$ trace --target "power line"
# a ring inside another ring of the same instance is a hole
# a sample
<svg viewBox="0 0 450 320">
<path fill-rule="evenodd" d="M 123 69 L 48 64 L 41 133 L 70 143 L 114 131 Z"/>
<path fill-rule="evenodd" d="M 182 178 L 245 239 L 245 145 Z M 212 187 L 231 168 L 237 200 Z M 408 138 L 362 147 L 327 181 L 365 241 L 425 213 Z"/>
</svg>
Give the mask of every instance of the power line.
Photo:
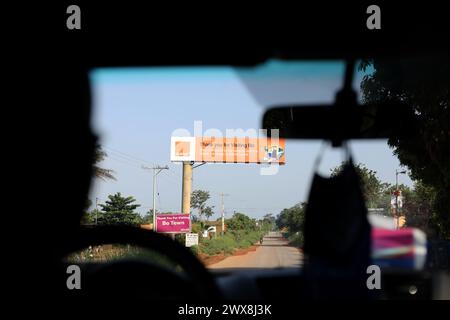
<svg viewBox="0 0 450 320">
<path fill-rule="evenodd" d="M 119 154 L 111 153 L 107 155 L 108 159 L 110 157 L 120 159 L 127 162 L 137 165 L 137 164 L 141 165 L 143 163 L 123 156 Z"/>
<path fill-rule="evenodd" d="M 133 167 L 141 169 L 143 163 L 150 164 L 154 167 L 154 164 L 148 161 L 122 151 L 108 147 L 105 146 L 104 148 L 112 152 L 106 155 L 116 161 Z M 167 172 L 173 176 L 167 176 L 172 182 L 176 183 L 180 183 L 181 179 L 180 175 L 174 172 L 170 171 Z M 173 179 L 175 178 L 176 180 Z"/>
<path fill-rule="evenodd" d="M 109 156 L 109 158 L 113 160 L 129 166 L 140 169 L 140 168 L 137 164 L 129 162 L 119 158 L 117 158 L 114 156 Z"/>
<path fill-rule="evenodd" d="M 165 177 L 168 178 L 169 182 L 173 183 L 180 184 L 180 180 L 176 180 L 176 179 L 168 175 Z M 170 172 L 169 170 L 168 172 Z"/>
<path fill-rule="evenodd" d="M 167 171 L 177 179 L 181 180 L 181 176 L 178 174 L 174 172 L 170 171 Z"/>
<path fill-rule="evenodd" d="M 104 148 L 116 153 L 120 154 L 124 157 L 127 157 L 142 164 L 142 162 L 149 164 L 151 164 L 153 167 L 154 165 L 154 163 L 148 161 L 135 156 L 116 149 L 110 148 L 112 147 L 107 147 L 105 146 Z"/>
</svg>

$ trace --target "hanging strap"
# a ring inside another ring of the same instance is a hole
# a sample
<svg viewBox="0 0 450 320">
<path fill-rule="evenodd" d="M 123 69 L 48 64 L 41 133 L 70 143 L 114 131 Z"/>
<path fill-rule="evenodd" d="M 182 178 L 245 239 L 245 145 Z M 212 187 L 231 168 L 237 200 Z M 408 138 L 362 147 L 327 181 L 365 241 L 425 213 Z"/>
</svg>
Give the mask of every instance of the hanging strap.
<svg viewBox="0 0 450 320">
<path fill-rule="evenodd" d="M 324 141 L 323 141 L 320 148 L 317 156 L 315 160 L 313 169 L 316 174 L 322 160 L 325 149 L 329 143 L 330 142 Z M 351 150 L 347 141 L 342 142 L 343 156 L 343 162 L 347 162 L 352 165 L 353 165 L 353 158 Z"/>
<path fill-rule="evenodd" d="M 318 169 L 322 159 L 326 145 L 329 142 L 323 141 L 319 150 L 319 151 L 318 155 L 317 155 L 315 160 L 313 169 L 316 174 L 318 171 Z"/>
<path fill-rule="evenodd" d="M 353 159 L 352 154 L 348 141 L 344 141 L 343 144 L 344 157 L 343 162 L 347 162 L 352 165 L 353 165 Z"/>
</svg>

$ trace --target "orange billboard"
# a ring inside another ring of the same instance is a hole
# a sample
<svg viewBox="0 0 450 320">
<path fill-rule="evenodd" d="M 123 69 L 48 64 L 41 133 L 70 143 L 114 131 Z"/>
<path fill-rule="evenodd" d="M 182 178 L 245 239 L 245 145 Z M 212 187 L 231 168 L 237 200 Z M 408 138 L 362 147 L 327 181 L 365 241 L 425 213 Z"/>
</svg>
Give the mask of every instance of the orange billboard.
<svg viewBox="0 0 450 320">
<path fill-rule="evenodd" d="M 228 163 L 270 163 L 285 164 L 285 140 L 283 139 L 240 137 L 229 138 L 217 137 L 172 137 L 171 156 L 171 161 L 184 161 L 205 162 Z"/>
</svg>

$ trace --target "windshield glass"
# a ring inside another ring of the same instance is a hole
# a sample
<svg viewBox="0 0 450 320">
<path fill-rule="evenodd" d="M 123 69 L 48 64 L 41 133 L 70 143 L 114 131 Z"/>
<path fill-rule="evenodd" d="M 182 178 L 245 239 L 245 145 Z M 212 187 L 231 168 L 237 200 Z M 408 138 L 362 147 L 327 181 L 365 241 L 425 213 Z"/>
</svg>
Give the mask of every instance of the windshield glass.
<svg viewBox="0 0 450 320">
<path fill-rule="evenodd" d="M 130 68 L 96 69 L 90 75 L 93 97 L 93 127 L 100 137 L 96 155 L 95 178 L 82 224 L 129 224 L 149 229 L 160 228 L 159 232 L 168 232 L 183 244 L 187 243 L 186 234 L 193 238 L 191 248 L 210 269 L 297 267 L 302 265 L 302 257 L 304 213 L 315 168 L 314 163 L 322 147 L 322 141 L 300 141 L 288 140 L 275 150 L 264 150 L 277 160 L 284 159 L 285 163 L 276 166 L 258 162 L 240 163 L 202 160 L 189 164 L 193 174 L 185 177 L 182 160 L 174 161 L 174 152 L 181 157 L 186 151 L 186 141 L 171 142 L 173 137 L 256 137 L 261 127 L 261 119 L 266 108 L 275 105 L 332 103 L 338 90 L 342 87 L 345 64 L 339 61 L 285 61 L 271 60 L 260 66 L 249 68 L 213 67 Z M 431 209 L 429 184 L 425 185 L 417 177 L 413 177 L 409 168 L 399 161 L 397 148 L 386 140 L 350 141 L 350 146 L 355 164 L 363 179 L 366 204 L 372 224 L 391 230 L 407 227 L 414 227 L 430 234 L 437 231 L 430 226 Z M 384 66 L 369 62 L 355 70 L 354 87 L 361 103 L 375 96 L 370 94 L 375 80 L 373 75 L 377 65 L 383 73 Z M 316 171 L 323 176 L 337 175 L 345 159 L 342 150 L 325 147 L 323 157 Z M 186 208 L 183 177 L 191 180 L 189 206 Z M 187 214 L 189 222 L 182 221 L 181 213 Z"/>
</svg>

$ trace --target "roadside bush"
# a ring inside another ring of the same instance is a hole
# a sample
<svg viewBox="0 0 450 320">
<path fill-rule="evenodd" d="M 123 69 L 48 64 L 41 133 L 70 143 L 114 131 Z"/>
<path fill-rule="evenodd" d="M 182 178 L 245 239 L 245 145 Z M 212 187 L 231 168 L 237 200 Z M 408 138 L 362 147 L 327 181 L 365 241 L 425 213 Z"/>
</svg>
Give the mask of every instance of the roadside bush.
<svg viewBox="0 0 450 320">
<path fill-rule="evenodd" d="M 304 240 L 303 235 L 301 232 L 297 232 L 288 236 L 289 244 L 297 247 L 302 247 L 303 245 Z"/>
<path fill-rule="evenodd" d="M 239 241 L 238 244 L 238 248 L 244 249 L 249 247 L 253 245 L 253 244 L 250 240 L 246 239 Z"/>
<path fill-rule="evenodd" d="M 202 229 L 199 223 L 194 223 L 192 224 L 192 228 L 191 232 L 194 233 L 198 233 L 202 231 Z"/>
<path fill-rule="evenodd" d="M 198 254 L 200 250 L 199 251 L 199 246 L 195 245 L 193 246 L 191 246 L 190 249 L 195 255 L 199 255 Z"/>
<path fill-rule="evenodd" d="M 286 230 L 282 231 L 280 231 L 281 234 L 283 238 L 286 238 L 284 239 L 289 240 L 289 237 L 294 233 L 290 232 L 289 232 Z"/>
<path fill-rule="evenodd" d="M 133 258 L 144 259 L 151 261 L 156 264 L 172 269 L 177 267 L 173 260 L 167 256 L 138 246 L 117 244 L 112 245 L 96 246 L 85 249 L 70 255 L 65 259 L 71 263 L 98 262 L 108 262 L 116 260 Z"/>
<path fill-rule="evenodd" d="M 185 244 L 186 238 L 185 234 L 176 234 L 175 236 L 175 240 L 179 243 L 184 246 Z"/>
<path fill-rule="evenodd" d="M 264 234 L 264 232 L 262 232 L 256 231 L 258 232 L 252 232 L 249 234 L 247 239 L 253 243 L 251 244 L 253 244 L 259 241 L 261 236 L 265 235 Z"/>
<path fill-rule="evenodd" d="M 200 245 L 200 251 L 206 254 L 211 255 L 222 253 L 228 254 L 232 253 L 237 246 L 237 244 L 234 238 L 229 236 L 230 235 L 224 235 L 226 236 L 209 239 L 205 239 Z"/>
<path fill-rule="evenodd" d="M 204 239 L 204 238 L 200 241 L 199 250 L 201 252 L 208 255 L 213 255 L 221 253 L 229 254 L 233 253 L 235 249 L 242 249 L 247 248 L 253 245 L 259 241 L 260 237 L 263 233 L 258 231 L 238 230 L 234 230 L 226 233 L 223 237 L 219 236 L 217 238 L 209 239 Z"/>
</svg>

